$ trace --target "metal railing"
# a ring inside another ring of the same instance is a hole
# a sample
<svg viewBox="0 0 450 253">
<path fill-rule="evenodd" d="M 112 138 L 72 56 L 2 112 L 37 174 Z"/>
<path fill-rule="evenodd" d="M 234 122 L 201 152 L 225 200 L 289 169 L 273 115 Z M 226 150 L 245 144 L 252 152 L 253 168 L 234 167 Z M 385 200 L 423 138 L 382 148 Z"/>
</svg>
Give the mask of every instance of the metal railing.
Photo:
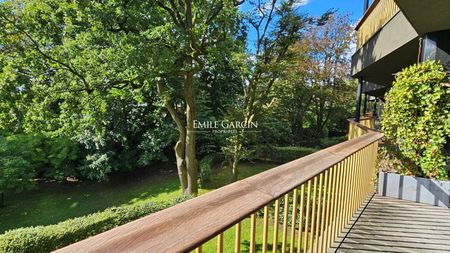
<svg viewBox="0 0 450 253">
<path fill-rule="evenodd" d="M 352 218 L 355 213 L 374 192 L 375 165 L 378 146 L 378 141 L 383 137 L 379 132 L 368 131 L 362 136 L 339 144 L 248 178 L 226 186 L 185 202 L 97 235 L 59 250 L 56 252 L 175 252 L 264 252 L 299 253 L 326 252 Z"/>
<path fill-rule="evenodd" d="M 357 35 L 357 47 L 360 48 L 377 32 L 393 17 L 397 14 L 400 10 L 394 0 L 375 0 L 370 7 L 366 12 L 356 27 Z"/>
</svg>

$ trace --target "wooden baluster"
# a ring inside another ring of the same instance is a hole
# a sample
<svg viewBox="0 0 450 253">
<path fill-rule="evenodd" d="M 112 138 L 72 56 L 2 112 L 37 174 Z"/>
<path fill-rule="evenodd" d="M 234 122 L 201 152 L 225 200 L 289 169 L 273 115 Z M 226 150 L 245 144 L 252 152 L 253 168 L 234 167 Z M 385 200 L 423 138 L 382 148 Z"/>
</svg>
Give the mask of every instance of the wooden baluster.
<svg viewBox="0 0 450 253">
<path fill-rule="evenodd" d="M 251 220 L 250 237 L 250 253 L 255 253 L 255 242 L 256 224 L 256 214 L 252 214 L 250 220 Z"/>
<path fill-rule="evenodd" d="M 263 238 L 262 249 L 262 253 L 267 253 L 268 232 L 269 228 L 269 222 L 268 224 L 269 216 L 269 207 L 266 205 L 264 208 L 263 226 Z"/>
<path fill-rule="evenodd" d="M 240 253 L 241 236 L 241 222 L 238 222 L 235 226 L 235 253 Z"/>
<path fill-rule="evenodd" d="M 223 233 L 222 233 L 218 235 L 217 238 L 217 253 L 223 253 Z"/>
<path fill-rule="evenodd" d="M 276 253 L 278 250 L 278 235 L 279 211 L 279 200 L 278 198 L 275 202 L 275 207 L 274 222 L 273 247 L 273 253 Z"/>
<path fill-rule="evenodd" d="M 344 171 L 344 187 L 345 191 L 344 196 L 346 200 L 345 201 L 345 211 L 341 226 L 341 232 L 345 227 L 348 222 L 348 218 L 351 211 L 351 206 L 352 200 L 351 196 L 354 189 L 351 188 L 352 176 L 352 172 L 355 166 L 356 166 L 356 162 L 355 155 L 351 155 L 353 156 L 350 156 L 351 165 L 348 169 Z"/>
<path fill-rule="evenodd" d="M 317 176 L 312 180 L 314 181 L 313 188 L 312 196 L 313 196 L 312 206 L 311 221 L 311 225 L 309 241 L 309 252 L 311 253 L 313 252 L 314 244 L 314 231 L 316 218 L 315 220 L 316 211 L 316 207 L 317 193 L 316 191 L 318 182 L 317 177 Z"/>
<path fill-rule="evenodd" d="M 318 252 L 325 252 L 326 247 L 325 246 L 326 239 L 325 230 L 326 230 L 328 226 L 327 221 L 328 223 L 328 217 L 330 206 L 330 183 L 329 181 L 331 177 L 329 174 L 331 170 L 331 168 L 325 171 L 324 186 L 324 193 L 322 207 L 321 225 L 320 230 L 320 241 L 319 248 Z"/>
<path fill-rule="evenodd" d="M 303 252 L 302 251 L 302 242 L 304 241 L 303 238 L 303 227 L 304 209 L 304 203 L 305 197 L 304 199 L 305 193 L 305 184 L 303 184 L 301 185 L 300 196 L 300 204 L 299 223 L 298 228 L 299 230 L 297 248 L 297 253 Z M 310 182 L 309 180 L 308 183 Z"/>
<path fill-rule="evenodd" d="M 320 232 L 322 208 L 323 194 L 323 174 L 325 173 L 321 173 L 319 176 L 318 194 L 317 197 L 317 207 L 316 222 L 314 230 L 315 241 L 314 242 L 313 252 L 318 252 L 318 249 Z"/>
<path fill-rule="evenodd" d="M 344 227 L 345 221 L 345 217 L 347 212 L 348 200 L 348 189 L 347 176 L 348 172 L 353 164 L 353 160 L 351 155 L 346 162 L 346 166 L 343 168 L 342 173 L 342 190 L 341 194 L 342 202 L 340 209 L 341 211 L 339 219 L 339 223 L 337 232 L 336 237 L 338 237 Z"/>
<path fill-rule="evenodd" d="M 341 161 L 335 168 L 333 172 L 333 178 L 334 176 L 333 185 L 334 185 L 333 190 L 332 206 L 331 219 L 331 228 L 328 236 L 329 246 L 328 244 L 329 248 L 331 245 L 335 240 L 335 231 L 337 226 L 338 218 L 338 205 L 340 202 L 338 198 L 339 196 L 339 188 L 340 184 L 339 177 L 340 170 L 343 165 L 343 161 Z"/>
<path fill-rule="evenodd" d="M 289 204 L 289 194 L 285 194 L 284 201 L 284 206 L 283 223 L 283 227 L 282 246 L 282 253 L 286 253 L 287 243 L 288 226 L 288 222 Z"/>
<path fill-rule="evenodd" d="M 296 187 L 293 192 L 293 206 L 291 224 L 291 230 L 290 251 L 288 252 L 293 253 L 294 253 L 295 246 L 295 242 L 296 224 L 297 219 L 298 195 L 298 190 Z"/>
<path fill-rule="evenodd" d="M 304 241 L 305 241 L 303 250 L 305 250 L 302 252 L 306 253 L 308 248 L 308 243 L 309 225 L 310 218 L 311 192 L 312 188 L 311 187 L 311 178 L 308 182 L 308 187 L 306 207 L 306 212 L 305 229 L 304 227 L 305 232 Z"/>
</svg>

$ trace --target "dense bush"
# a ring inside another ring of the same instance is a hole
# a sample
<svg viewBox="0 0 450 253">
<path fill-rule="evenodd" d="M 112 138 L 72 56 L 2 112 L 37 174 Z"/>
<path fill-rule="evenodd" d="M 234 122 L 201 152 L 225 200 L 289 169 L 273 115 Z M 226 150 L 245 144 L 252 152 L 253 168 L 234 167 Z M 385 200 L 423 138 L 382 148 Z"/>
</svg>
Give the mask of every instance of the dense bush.
<svg viewBox="0 0 450 253">
<path fill-rule="evenodd" d="M 423 176 L 423 173 L 417 165 L 409 159 L 403 156 L 400 150 L 395 146 L 390 143 L 386 143 L 379 148 L 377 163 L 377 168 L 385 172 L 394 173 L 405 175 L 414 176 Z"/>
<path fill-rule="evenodd" d="M 0 135 L 0 193 L 2 194 L 7 190 L 13 190 L 20 191 L 24 189 L 29 189 L 35 186 L 34 178 L 38 176 L 61 180 L 67 175 L 74 175 L 75 164 L 78 157 L 78 148 L 76 143 L 65 138 L 52 139 L 42 135 L 30 134 L 17 134 L 4 137 Z"/>
<path fill-rule="evenodd" d="M 211 182 L 212 169 L 214 165 L 224 161 L 225 158 L 223 154 L 219 153 L 215 153 L 207 155 L 200 160 L 199 165 L 200 171 L 199 175 L 200 187 L 204 187 L 207 183 Z"/>
<path fill-rule="evenodd" d="M 293 146 L 285 147 L 263 146 L 258 152 L 257 158 L 262 160 L 266 160 L 283 163 L 291 161 L 318 151 L 318 149 L 305 147 L 297 147 Z"/>
<path fill-rule="evenodd" d="M 342 142 L 347 141 L 348 137 L 346 134 L 345 136 L 341 136 L 325 138 L 320 139 L 320 148 L 325 148 L 338 144 Z"/>
<path fill-rule="evenodd" d="M 103 211 L 72 219 L 67 220 L 54 225 L 21 228 L 8 231 L 0 236 L 0 252 L 5 253 L 44 253 L 49 252 L 73 243 L 102 232 L 151 213 L 158 211 L 183 201 L 188 197 L 183 197 L 170 202 L 158 203 L 151 202 L 129 206 L 117 207 L 109 208 Z"/>
<path fill-rule="evenodd" d="M 388 139 L 397 145 L 402 156 L 412 162 L 421 169 L 424 175 L 430 178 L 443 179 L 447 179 L 447 174 L 445 170 L 446 160 L 444 148 L 446 143 L 446 139 L 450 134 L 450 89 L 444 84 L 450 81 L 442 65 L 432 61 L 427 62 L 409 67 L 398 73 L 392 88 L 386 96 L 386 103 L 383 121 L 383 131 Z"/>
</svg>

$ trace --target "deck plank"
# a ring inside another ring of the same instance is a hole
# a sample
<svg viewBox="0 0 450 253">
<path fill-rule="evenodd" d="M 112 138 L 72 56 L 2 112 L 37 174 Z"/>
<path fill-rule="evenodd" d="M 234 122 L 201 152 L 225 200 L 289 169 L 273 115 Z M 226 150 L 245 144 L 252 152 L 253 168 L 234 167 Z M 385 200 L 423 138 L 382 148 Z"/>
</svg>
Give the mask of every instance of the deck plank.
<svg viewBox="0 0 450 253">
<path fill-rule="evenodd" d="M 383 252 L 390 252 L 427 253 L 450 252 L 450 209 L 401 200 L 375 195 L 361 214 L 358 219 L 354 218 L 354 224 L 350 224 L 347 228 L 347 233 L 343 233 L 338 241 L 332 245 L 330 252 L 346 253 Z"/>
</svg>

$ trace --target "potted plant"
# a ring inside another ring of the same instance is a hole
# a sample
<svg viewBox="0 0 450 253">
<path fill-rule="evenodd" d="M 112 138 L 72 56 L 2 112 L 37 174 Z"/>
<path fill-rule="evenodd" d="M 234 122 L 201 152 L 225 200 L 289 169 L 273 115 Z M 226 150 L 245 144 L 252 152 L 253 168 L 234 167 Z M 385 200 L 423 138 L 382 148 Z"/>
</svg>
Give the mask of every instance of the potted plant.
<svg viewBox="0 0 450 253">
<path fill-rule="evenodd" d="M 445 147 L 450 135 L 450 99 L 449 78 L 442 65 L 432 60 L 406 68 L 396 75 L 396 80 L 386 96 L 386 105 L 382 124 L 382 128 L 387 140 L 380 151 L 378 164 L 380 169 L 378 190 L 380 195 L 393 197 L 440 206 L 449 206 L 450 190 L 449 174 L 447 170 L 449 157 Z"/>
</svg>

